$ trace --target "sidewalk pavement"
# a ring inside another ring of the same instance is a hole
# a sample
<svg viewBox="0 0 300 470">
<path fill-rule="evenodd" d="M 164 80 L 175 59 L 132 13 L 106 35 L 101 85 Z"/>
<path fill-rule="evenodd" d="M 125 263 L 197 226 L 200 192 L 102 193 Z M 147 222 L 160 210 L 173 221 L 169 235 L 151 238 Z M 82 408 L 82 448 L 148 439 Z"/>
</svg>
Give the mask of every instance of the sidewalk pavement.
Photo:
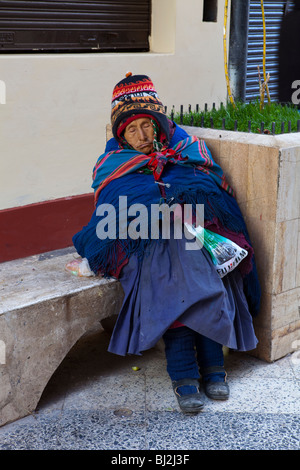
<svg viewBox="0 0 300 470">
<path fill-rule="evenodd" d="M 199 415 L 185 415 L 180 412 L 167 375 L 163 349 L 160 343 L 142 356 L 119 357 L 107 352 L 109 336 L 105 331 L 99 331 L 84 337 L 75 346 L 52 377 L 42 396 L 36 412 L 29 416 L 0 428 L 0 450 L 137 450 L 141 451 L 176 450 L 300 450 L 300 353 L 296 352 L 272 364 L 266 363 L 246 354 L 230 351 L 225 360 L 231 394 L 229 401 L 219 402 L 210 400 L 203 395 L 205 407 Z"/>
</svg>

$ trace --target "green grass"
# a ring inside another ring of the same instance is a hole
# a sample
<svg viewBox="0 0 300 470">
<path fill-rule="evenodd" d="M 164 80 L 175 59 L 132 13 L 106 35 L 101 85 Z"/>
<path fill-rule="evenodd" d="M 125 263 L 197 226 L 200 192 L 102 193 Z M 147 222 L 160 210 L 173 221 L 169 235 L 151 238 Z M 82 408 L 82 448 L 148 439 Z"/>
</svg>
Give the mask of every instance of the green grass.
<svg viewBox="0 0 300 470">
<path fill-rule="evenodd" d="M 215 108 L 205 111 L 201 111 L 197 112 L 193 110 L 182 114 L 178 112 L 174 114 L 173 118 L 176 123 L 184 125 L 219 129 L 234 130 L 245 132 L 279 134 L 283 132 L 296 132 L 300 130 L 300 114 L 297 108 L 291 105 L 282 105 L 277 103 L 265 104 L 264 109 L 260 110 L 260 104 L 259 100 L 249 103 L 236 103 L 235 108 L 230 102 L 225 106 L 221 105 L 219 108 Z M 251 121 L 251 126 L 248 122 Z"/>
</svg>

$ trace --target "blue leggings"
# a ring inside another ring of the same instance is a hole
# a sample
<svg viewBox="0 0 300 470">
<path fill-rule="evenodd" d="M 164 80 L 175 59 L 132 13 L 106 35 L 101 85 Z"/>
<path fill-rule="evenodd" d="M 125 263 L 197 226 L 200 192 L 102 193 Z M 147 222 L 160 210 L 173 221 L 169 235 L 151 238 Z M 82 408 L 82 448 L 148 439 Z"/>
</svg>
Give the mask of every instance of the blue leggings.
<svg viewBox="0 0 300 470">
<path fill-rule="evenodd" d="M 203 371 L 207 368 L 215 366 L 224 366 L 224 361 L 222 345 L 186 327 L 180 327 L 167 330 L 163 337 L 165 344 L 165 350 L 167 362 L 167 370 L 172 381 L 174 381 L 185 378 L 192 378 L 199 379 L 201 374 L 203 380 L 210 380 L 217 381 L 224 380 L 225 372 L 217 372 L 203 375 Z"/>
</svg>

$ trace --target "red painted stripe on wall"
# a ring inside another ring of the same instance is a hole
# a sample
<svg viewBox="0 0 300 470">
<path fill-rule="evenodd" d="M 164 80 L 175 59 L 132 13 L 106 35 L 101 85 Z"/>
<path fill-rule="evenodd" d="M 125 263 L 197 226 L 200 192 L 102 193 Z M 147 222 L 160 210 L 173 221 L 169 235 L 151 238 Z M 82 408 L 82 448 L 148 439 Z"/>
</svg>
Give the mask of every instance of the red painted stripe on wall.
<svg viewBox="0 0 300 470">
<path fill-rule="evenodd" d="M 82 195 L 48 201 L 7 209 L 0 211 L 0 262 L 8 261 L 62 248 L 72 246 L 72 236 L 88 223 L 94 210 L 94 194 L 86 194 Z"/>
</svg>

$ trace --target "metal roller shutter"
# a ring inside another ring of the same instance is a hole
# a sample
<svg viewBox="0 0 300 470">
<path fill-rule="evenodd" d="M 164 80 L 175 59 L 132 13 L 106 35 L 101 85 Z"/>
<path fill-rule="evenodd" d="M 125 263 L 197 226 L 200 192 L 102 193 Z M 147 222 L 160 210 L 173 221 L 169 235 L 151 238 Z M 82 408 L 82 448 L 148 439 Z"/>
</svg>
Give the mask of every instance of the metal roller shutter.
<svg viewBox="0 0 300 470">
<path fill-rule="evenodd" d="M 257 67 L 259 64 L 261 75 L 263 77 L 263 25 L 261 5 L 261 0 L 250 0 L 248 39 L 248 46 L 246 76 L 246 93 L 245 98 L 248 102 L 258 97 L 259 95 L 258 70 Z M 278 50 L 281 21 L 285 10 L 286 1 L 276 1 L 264 0 L 264 5 L 266 28 L 266 72 L 270 74 L 269 88 L 272 102 L 278 100 Z"/>
<path fill-rule="evenodd" d="M 86 50 L 103 52 L 108 51 L 149 51 L 151 0 L 107 0 L 103 1 L 81 0 L 70 1 L 66 0 L 22 1 L 23 0 L 5 1 L 0 0 L 0 52 L 25 51 L 79 51 Z"/>
</svg>

